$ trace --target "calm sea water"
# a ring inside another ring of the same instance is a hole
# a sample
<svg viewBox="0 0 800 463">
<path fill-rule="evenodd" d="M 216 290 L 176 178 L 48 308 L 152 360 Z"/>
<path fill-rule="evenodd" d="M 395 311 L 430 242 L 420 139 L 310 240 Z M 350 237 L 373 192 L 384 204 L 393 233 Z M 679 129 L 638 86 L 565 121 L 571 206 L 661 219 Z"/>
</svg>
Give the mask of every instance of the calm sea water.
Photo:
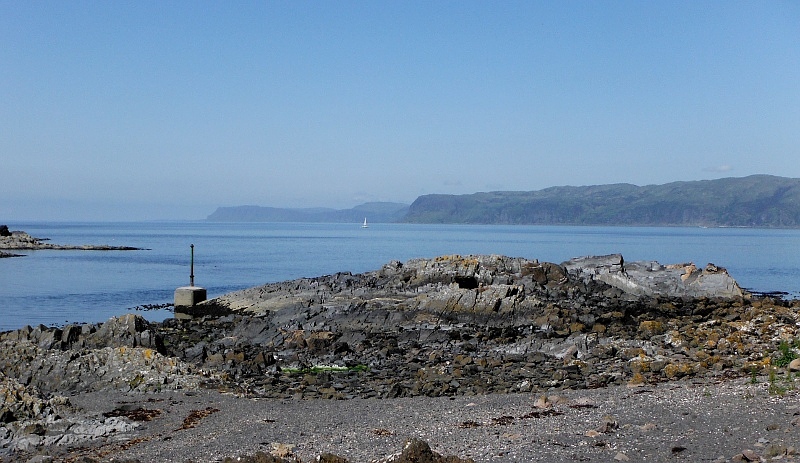
<svg viewBox="0 0 800 463">
<path fill-rule="evenodd" d="M 784 291 L 795 297 L 800 296 L 800 230 L 604 227 L 421 225 L 376 223 L 365 229 L 358 224 L 238 223 L 184 222 L 147 222 L 143 223 L 24 223 L 8 225 L 59 244 L 103 244 L 149 248 L 141 251 L 34 251 L 21 258 L 0 259 L 0 331 L 38 324 L 55 325 L 77 322 L 97 322 L 125 313 L 140 305 L 172 303 L 175 288 L 189 284 L 190 244 L 195 244 L 195 284 L 207 288 L 209 298 L 250 286 L 302 277 L 312 277 L 343 271 L 360 272 L 378 269 L 388 261 L 451 254 L 503 254 L 559 263 L 576 256 L 622 253 L 626 260 L 656 260 L 662 263 L 695 262 L 699 267 L 711 262 L 726 267 L 743 287 L 761 292 Z M 160 320 L 171 315 L 167 310 L 141 312 L 150 320 Z"/>
</svg>

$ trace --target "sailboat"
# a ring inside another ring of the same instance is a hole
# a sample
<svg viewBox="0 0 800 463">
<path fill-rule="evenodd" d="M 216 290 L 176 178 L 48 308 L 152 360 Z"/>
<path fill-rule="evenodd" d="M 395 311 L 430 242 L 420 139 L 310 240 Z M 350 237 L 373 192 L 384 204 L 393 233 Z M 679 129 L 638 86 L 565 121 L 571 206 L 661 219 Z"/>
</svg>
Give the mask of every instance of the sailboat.
<svg viewBox="0 0 800 463">
<path fill-rule="evenodd" d="M 367 220 L 365 216 L 365 218 L 364 221 L 361 227 L 362 228 L 368 228 Z"/>
</svg>

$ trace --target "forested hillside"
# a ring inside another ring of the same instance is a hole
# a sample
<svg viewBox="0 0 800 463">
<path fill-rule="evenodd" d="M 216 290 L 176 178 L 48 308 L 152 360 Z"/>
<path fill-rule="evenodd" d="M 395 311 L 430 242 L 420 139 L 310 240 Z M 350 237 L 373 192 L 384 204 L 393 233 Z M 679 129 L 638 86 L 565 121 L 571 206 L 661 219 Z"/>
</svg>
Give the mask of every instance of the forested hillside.
<svg viewBox="0 0 800 463">
<path fill-rule="evenodd" d="M 427 195 L 419 197 L 410 207 L 403 221 L 417 223 L 612 225 L 771 227 L 800 227 L 800 179 L 761 175 L 702 181 L 675 182 L 662 185 L 639 186 L 624 184 L 573 187 L 565 186 L 527 192 L 498 191 L 463 195 Z"/>
</svg>

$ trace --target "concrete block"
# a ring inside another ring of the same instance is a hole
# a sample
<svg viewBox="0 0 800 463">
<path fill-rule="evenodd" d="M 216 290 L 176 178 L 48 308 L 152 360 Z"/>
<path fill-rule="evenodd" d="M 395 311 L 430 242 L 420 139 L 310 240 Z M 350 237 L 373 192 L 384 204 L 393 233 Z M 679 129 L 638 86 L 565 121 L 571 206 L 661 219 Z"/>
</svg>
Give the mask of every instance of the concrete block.
<svg viewBox="0 0 800 463">
<path fill-rule="evenodd" d="M 192 307 L 207 299 L 207 293 L 205 288 L 194 286 L 186 286 L 184 287 L 180 287 L 175 290 L 174 297 L 174 307 Z"/>
</svg>

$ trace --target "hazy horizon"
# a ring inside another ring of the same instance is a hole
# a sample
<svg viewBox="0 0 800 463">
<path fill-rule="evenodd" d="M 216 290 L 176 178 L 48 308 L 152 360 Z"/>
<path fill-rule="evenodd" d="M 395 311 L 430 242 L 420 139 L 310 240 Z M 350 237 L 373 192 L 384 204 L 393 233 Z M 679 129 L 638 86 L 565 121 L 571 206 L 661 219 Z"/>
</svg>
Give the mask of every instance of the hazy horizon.
<svg viewBox="0 0 800 463">
<path fill-rule="evenodd" d="M 648 185 L 764 174 L 800 179 L 800 3 L 787 1 L 761 2 L 491 2 L 179 2 L 85 3 L 8 1 L 0 3 L 0 111 L 1 135 L 0 223 L 20 221 L 200 220 L 219 207 L 249 205 L 289 208 L 323 207 L 344 209 L 375 200 L 409 204 L 423 194 L 467 194 L 485 191 L 532 191 L 554 186 L 624 183 Z"/>
</svg>

